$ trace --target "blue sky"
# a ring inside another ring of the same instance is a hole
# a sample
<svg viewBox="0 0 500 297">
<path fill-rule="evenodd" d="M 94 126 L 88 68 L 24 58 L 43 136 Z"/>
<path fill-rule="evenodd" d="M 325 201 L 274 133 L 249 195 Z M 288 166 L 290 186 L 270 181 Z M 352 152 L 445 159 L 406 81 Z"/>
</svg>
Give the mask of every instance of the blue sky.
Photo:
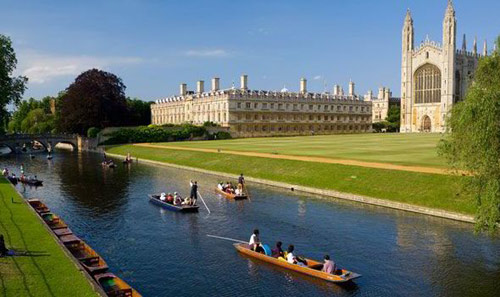
<svg viewBox="0 0 500 297">
<path fill-rule="evenodd" d="M 335 83 L 342 84 L 346 90 L 349 78 L 356 82 L 357 93 L 365 94 L 368 89 L 376 90 L 381 85 L 390 87 L 395 95 L 400 94 L 400 42 L 402 25 L 407 8 L 411 9 L 415 24 L 417 44 L 428 35 L 432 40 L 441 41 L 442 22 L 447 0 L 372 0 L 368 1 L 340 0 L 239 1 L 235 0 L 181 1 L 124 0 L 120 1 L 7 1 L 1 0 L 0 33 L 9 35 L 13 40 L 19 63 L 17 73 L 27 75 L 30 80 L 25 97 L 40 97 L 56 94 L 67 87 L 79 73 L 94 66 L 112 72 L 122 78 L 127 88 L 127 95 L 145 100 L 152 100 L 176 94 L 180 83 L 186 82 L 189 89 L 194 89 L 197 80 L 205 80 L 207 89 L 212 76 L 221 77 L 221 87 L 230 87 L 233 81 L 237 84 L 242 73 L 249 74 L 249 88 L 278 90 L 285 86 L 291 90 L 298 90 L 300 77 L 307 77 L 310 91 L 324 91 L 325 81 L 329 91 Z M 477 35 L 481 50 L 483 40 L 487 39 L 491 49 L 495 37 L 500 34 L 500 0 L 454 0 L 457 13 L 459 45 L 463 34 L 467 33 L 468 47 L 472 47 L 473 37 Z"/>
</svg>

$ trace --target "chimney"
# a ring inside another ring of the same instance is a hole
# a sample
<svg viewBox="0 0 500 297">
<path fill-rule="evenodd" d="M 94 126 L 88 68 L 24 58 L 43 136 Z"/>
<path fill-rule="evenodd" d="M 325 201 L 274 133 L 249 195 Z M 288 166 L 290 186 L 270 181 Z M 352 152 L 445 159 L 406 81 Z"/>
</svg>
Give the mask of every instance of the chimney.
<svg viewBox="0 0 500 297">
<path fill-rule="evenodd" d="M 199 80 L 197 83 L 197 93 L 200 94 L 204 92 L 204 82 L 203 80 Z"/>
<path fill-rule="evenodd" d="M 372 101 L 373 97 L 373 93 L 370 89 L 368 92 L 364 97 L 365 101 Z"/>
<path fill-rule="evenodd" d="M 240 78 L 240 86 L 241 90 L 247 90 L 248 88 L 248 76 L 246 75 L 242 75 Z"/>
<path fill-rule="evenodd" d="M 180 94 L 181 96 L 185 96 L 187 93 L 187 84 L 183 83 L 181 84 L 180 85 Z"/>
<path fill-rule="evenodd" d="M 355 83 L 350 80 L 349 85 L 349 96 L 353 97 L 355 94 Z"/>
<path fill-rule="evenodd" d="M 303 94 L 307 93 L 307 80 L 305 78 L 301 78 L 300 83 L 300 93 Z"/>
<path fill-rule="evenodd" d="M 220 89 L 219 85 L 220 79 L 217 77 L 216 77 L 212 79 L 212 91 L 214 92 L 219 90 Z"/>
</svg>

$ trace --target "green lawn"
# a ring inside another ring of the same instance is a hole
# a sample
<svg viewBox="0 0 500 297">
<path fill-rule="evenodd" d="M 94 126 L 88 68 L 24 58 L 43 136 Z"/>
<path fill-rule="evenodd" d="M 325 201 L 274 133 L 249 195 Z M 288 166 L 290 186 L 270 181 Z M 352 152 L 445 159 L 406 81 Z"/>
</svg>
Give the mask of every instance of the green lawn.
<svg viewBox="0 0 500 297">
<path fill-rule="evenodd" d="M 237 174 L 243 172 L 248 176 L 318 188 L 370 196 L 395 201 L 467 214 L 474 214 L 475 210 L 472 198 L 459 195 L 460 179 L 467 177 L 419 173 L 352 166 L 254 157 L 240 156 L 228 154 L 188 151 L 143 147 L 128 145 L 109 147 L 106 152 L 125 155 L 129 152 L 135 157 L 216 171 Z M 275 141 L 273 138 L 267 141 Z"/>
<path fill-rule="evenodd" d="M 36 216 L 22 200 L 18 193 L 13 189 L 5 178 L 0 177 L 0 234 L 4 235 L 7 247 L 20 251 L 32 252 L 32 256 L 12 256 L 0 258 L 0 296 L 10 296 L 14 297 L 31 296 L 98 296 L 85 277 L 64 253 L 62 249 L 43 226 Z"/>
<path fill-rule="evenodd" d="M 379 134 L 372 133 L 368 134 L 355 134 L 308 136 L 260 138 L 246 138 L 230 140 L 209 141 L 175 142 L 164 143 L 162 145 L 234 150 L 239 151 L 249 151 L 295 155 L 317 156 L 341 159 L 348 159 L 373 162 L 379 162 L 406 165 L 437 167 L 446 167 L 444 160 L 437 155 L 436 146 L 441 138 L 442 134 Z"/>
</svg>

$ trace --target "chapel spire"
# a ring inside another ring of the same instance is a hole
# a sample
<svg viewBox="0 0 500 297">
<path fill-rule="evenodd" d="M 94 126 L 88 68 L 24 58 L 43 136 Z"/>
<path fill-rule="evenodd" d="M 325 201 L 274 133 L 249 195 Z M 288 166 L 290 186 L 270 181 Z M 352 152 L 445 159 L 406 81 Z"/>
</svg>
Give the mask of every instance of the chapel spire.
<svg viewBox="0 0 500 297">
<path fill-rule="evenodd" d="M 487 56 L 488 55 L 487 44 L 487 40 L 484 41 L 483 50 L 483 56 Z"/>
<path fill-rule="evenodd" d="M 473 48 L 473 54 L 476 55 L 477 53 L 477 35 L 474 39 Z"/>
<path fill-rule="evenodd" d="M 466 52 L 466 34 L 463 35 L 462 50 L 464 52 Z"/>
</svg>

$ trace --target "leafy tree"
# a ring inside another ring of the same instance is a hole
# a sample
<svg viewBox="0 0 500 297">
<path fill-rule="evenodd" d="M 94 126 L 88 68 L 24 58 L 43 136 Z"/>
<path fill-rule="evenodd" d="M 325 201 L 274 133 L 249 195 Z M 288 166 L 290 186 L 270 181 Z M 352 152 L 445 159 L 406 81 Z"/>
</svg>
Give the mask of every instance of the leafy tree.
<svg viewBox="0 0 500 297">
<path fill-rule="evenodd" d="M 490 56 L 481 58 L 472 83 L 469 88 L 465 100 L 457 104 L 452 108 L 448 123 L 448 133 L 445 138 L 440 144 L 439 150 L 447 159 L 454 169 L 463 170 L 472 174 L 471 178 L 464 178 L 465 185 L 464 189 L 469 190 L 476 198 L 477 206 L 476 221 L 477 219 L 476 229 L 493 231 L 500 221 L 500 92 L 500 55 L 498 50 Z M 500 48 L 500 36 L 497 40 L 497 48 Z"/>
<path fill-rule="evenodd" d="M 395 105 L 393 105 L 389 107 L 389 108 L 387 116 L 385 120 L 387 123 L 387 128 L 389 132 L 396 132 L 399 130 L 400 126 L 400 107 Z"/>
<path fill-rule="evenodd" d="M 137 98 L 127 98 L 127 106 L 129 110 L 128 125 L 137 126 L 143 125 L 147 125 L 151 123 L 151 110 L 150 106 L 153 102 L 146 102 L 141 100 Z"/>
<path fill-rule="evenodd" d="M 83 134 L 84 136 L 90 127 L 105 128 L 105 127 L 126 125 L 128 112 L 126 97 L 124 92 L 126 88 L 121 79 L 114 74 L 95 69 L 91 69 L 79 75 L 71 85 L 66 89 L 66 93 L 62 96 L 60 104 L 60 115 L 58 121 L 59 127 L 61 131 Z"/>
<path fill-rule="evenodd" d="M 21 131 L 32 134 L 49 133 L 55 128 L 54 115 L 46 113 L 44 109 L 40 108 L 36 108 L 38 109 L 31 110 L 21 124 Z"/>
<path fill-rule="evenodd" d="M 51 106 L 51 100 L 57 99 L 53 97 L 47 96 L 42 99 L 43 100 L 38 101 L 33 98 L 28 99 L 30 100 L 25 100 L 21 101 L 17 107 L 17 110 L 13 113 L 8 126 L 8 131 L 12 133 L 21 132 L 28 133 L 28 131 L 22 129 L 21 125 L 25 118 L 26 118 L 30 111 L 41 108 L 46 114 L 51 114 L 50 104 Z"/>
<path fill-rule="evenodd" d="M 12 72 L 16 69 L 17 61 L 15 53 L 12 47 L 12 43 L 9 37 L 0 34 L 0 123 L 5 123 L 7 115 L 6 106 L 12 103 L 17 105 L 21 100 L 23 94 L 26 89 L 27 78 L 23 76 L 12 77 Z M 1 124 L 0 129 L 4 128 Z"/>
</svg>

